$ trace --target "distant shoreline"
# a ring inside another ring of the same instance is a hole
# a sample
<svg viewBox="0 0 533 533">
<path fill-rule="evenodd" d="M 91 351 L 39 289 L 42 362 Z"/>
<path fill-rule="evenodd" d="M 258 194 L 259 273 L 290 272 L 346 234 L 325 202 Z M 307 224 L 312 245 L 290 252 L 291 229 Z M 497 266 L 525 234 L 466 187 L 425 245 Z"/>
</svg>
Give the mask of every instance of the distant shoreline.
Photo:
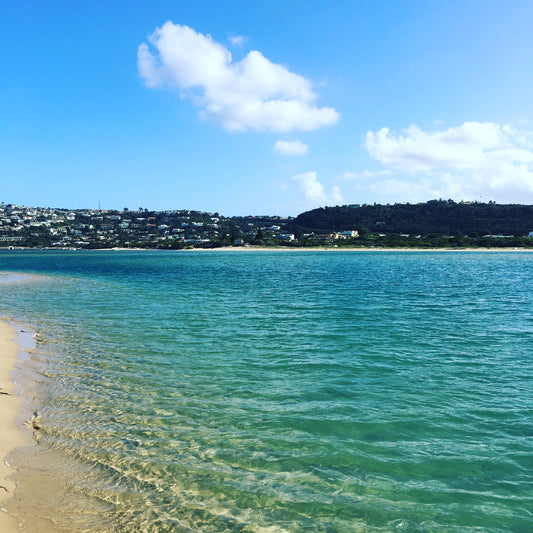
<svg viewBox="0 0 533 533">
<path fill-rule="evenodd" d="M 427 252 L 533 252 L 533 249 L 523 248 L 452 248 L 401 248 L 345 247 L 304 247 L 300 248 L 282 247 L 255 247 L 223 247 L 206 249 L 202 248 L 196 248 L 185 250 L 177 250 L 180 251 L 239 251 L 243 252 L 262 251 L 273 251 L 280 252 L 284 251 L 291 252 L 311 252 L 315 251 L 332 252 Z"/>
<path fill-rule="evenodd" d="M 104 251 L 115 252 L 133 251 L 146 252 L 154 251 L 175 252 L 215 252 L 219 251 L 226 252 L 230 251 L 239 252 L 251 252 L 256 251 L 265 252 L 269 251 L 276 252 L 311 252 L 315 251 L 334 252 L 486 252 L 529 253 L 533 252 L 533 248 L 509 247 L 475 247 L 457 248 L 389 247 L 351 247 L 347 246 L 337 247 L 333 246 L 301 247 L 269 246 L 224 246 L 220 247 L 206 248 L 197 247 L 177 249 L 151 248 L 58 248 L 0 247 L 0 251 L 39 251 L 48 252 L 52 251 L 93 252 L 100 252 Z"/>
</svg>

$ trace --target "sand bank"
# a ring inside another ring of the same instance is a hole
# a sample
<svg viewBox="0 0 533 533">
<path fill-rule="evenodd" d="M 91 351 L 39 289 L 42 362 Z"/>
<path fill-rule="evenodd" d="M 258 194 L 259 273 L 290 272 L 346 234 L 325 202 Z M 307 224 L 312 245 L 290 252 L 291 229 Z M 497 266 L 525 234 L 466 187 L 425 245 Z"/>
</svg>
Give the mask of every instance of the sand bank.
<svg viewBox="0 0 533 533">
<path fill-rule="evenodd" d="M 0 321 L 0 444 L 0 455 L 2 459 L 0 466 L 0 532 L 9 533 L 18 531 L 17 522 L 3 510 L 4 503 L 14 495 L 16 484 L 9 478 L 13 471 L 5 462 L 6 455 L 14 448 L 25 443 L 25 436 L 17 429 L 16 421 L 21 405 L 21 398 L 14 393 L 15 386 L 11 378 L 11 372 L 16 364 L 19 348 L 16 339 L 15 331 L 6 321 Z"/>
</svg>

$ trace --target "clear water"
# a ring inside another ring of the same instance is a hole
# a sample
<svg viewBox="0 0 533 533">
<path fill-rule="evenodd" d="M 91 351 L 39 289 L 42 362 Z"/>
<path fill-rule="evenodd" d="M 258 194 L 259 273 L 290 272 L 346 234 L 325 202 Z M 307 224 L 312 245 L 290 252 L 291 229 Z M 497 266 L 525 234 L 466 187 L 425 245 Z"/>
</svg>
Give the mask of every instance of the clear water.
<svg viewBox="0 0 533 533">
<path fill-rule="evenodd" d="M 32 324 L 43 337 L 37 351 L 19 365 L 17 379 L 31 395 L 27 408 L 39 413 L 39 443 L 15 453 L 12 460 L 20 470 L 21 490 L 9 509 L 14 514 L 30 511 L 58 531 L 195 532 L 513 531 L 533 531 L 533 253 L 350 252 L 9 252 L 0 253 L 0 271 L 18 273 L 17 282 L 0 285 L 0 314 Z M 24 490 L 24 480 L 39 479 L 41 489 Z"/>
</svg>

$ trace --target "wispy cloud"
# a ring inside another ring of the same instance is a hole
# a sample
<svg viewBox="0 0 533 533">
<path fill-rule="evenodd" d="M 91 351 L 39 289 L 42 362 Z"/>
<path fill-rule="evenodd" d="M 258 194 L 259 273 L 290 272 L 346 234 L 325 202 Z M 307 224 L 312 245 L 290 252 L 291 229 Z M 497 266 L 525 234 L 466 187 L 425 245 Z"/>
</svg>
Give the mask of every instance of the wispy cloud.
<svg viewBox="0 0 533 533">
<path fill-rule="evenodd" d="M 264 130 L 286 132 L 295 130 L 308 131 L 337 123 L 340 114 L 332 108 L 314 106 L 317 96 L 313 91 L 311 82 L 303 76 L 292 72 L 283 66 L 271 62 L 258 51 L 251 51 L 241 61 L 233 62 L 231 53 L 209 35 L 198 33 L 194 29 L 168 21 L 148 38 L 149 44 L 143 42 L 138 49 L 138 70 L 145 84 L 150 88 L 177 87 L 200 108 L 202 117 L 218 121 L 227 131 Z"/>
<path fill-rule="evenodd" d="M 375 171 L 365 170 L 361 172 L 346 172 L 339 176 L 340 179 L 345 180 L 366 180 L 373 179 L 379 177 L 392 175 L 394 173 L 390 170 L 386 169 L 385 170 Z"/>
<path fill-rule="evenodd" d="M 274 150 L 283 155 L 304 155 L 308 153 L 308 146 L 299 140 L 289 141 L 285 141 L 279 140 L 275 143 Z"/>
<path fill-rule="evenodd" d="M 246 39 L 244 36 L 230 36 L 229 38 L 230 42 L 234 47 L 238 47 L 242 46 Z"/>
</svg>

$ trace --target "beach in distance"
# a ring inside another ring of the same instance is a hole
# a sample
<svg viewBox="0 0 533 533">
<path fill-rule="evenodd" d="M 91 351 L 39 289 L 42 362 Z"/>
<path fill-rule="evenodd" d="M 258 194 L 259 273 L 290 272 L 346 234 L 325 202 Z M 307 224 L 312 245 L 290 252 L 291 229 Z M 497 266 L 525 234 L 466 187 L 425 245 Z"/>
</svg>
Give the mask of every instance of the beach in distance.
<svg viewBox="0 0 533 533">
<path fill-rule="evenodd" d="M 126 252 L 173 252 L 177 253 L 188 252 L 306 252 L 490 252 L 503 253 L 526 252 L 533 252 L 533 248 L 510 247 L 483 247 L 449 248 L 437 248 L 381 247 L 337 246 L 298 247 L 278 246 L 248 246 L 225 246 L 210 248 L 187 248 L 175 250 L 162 250 L 146 248 L 123 248 L 119 247 L 111 248 L 92 249 L 70 248 L 61 249 L 21 248 L 0 248 L 0 250 L 9 251 L 21 251 L 25 250 L 30 251 L 72 251 L 77 252 L 82 251 L 90 253 L 95 252 L 117 251 Z"/>
<path fill-rule="evenodd" d="M 171 251 L 151 250 L 3 250 L 0 254 L 0 408 L 2 468 L 0 472 L 0 530 L 8 532 L 208 532 L 373 532 L 396 531 L 467 532 L 526 532 L 531 526 L 533 370 L 531 363 L 533 300 L 533 255 L 519 250 L 381 250 L 233 248 L 228 249 Z"/>
<path fill-rule="evenodd" d="M 493 247 L 479 248 L 481 247 L 469 248 L 399 248 L 375 247 L 350 247 L 346 246 L 308 247 L 286 247 L 280 246 L 276 247 L 250 246 L 227 246 L 229 247 L 207 248 L 191 248 L 183 251 L 233 251 L 237 252 L 248 251 L 273 251 L 296 252 L 322 252 L 326 251 L 335 252 L 414 252 L 503 252 L 507 253 L 514 252 L 533 252 L 533 249 L 525 248 L 515 248 Z M 129 249 L 121 248 L 124 251 Z"/>
</svg>

